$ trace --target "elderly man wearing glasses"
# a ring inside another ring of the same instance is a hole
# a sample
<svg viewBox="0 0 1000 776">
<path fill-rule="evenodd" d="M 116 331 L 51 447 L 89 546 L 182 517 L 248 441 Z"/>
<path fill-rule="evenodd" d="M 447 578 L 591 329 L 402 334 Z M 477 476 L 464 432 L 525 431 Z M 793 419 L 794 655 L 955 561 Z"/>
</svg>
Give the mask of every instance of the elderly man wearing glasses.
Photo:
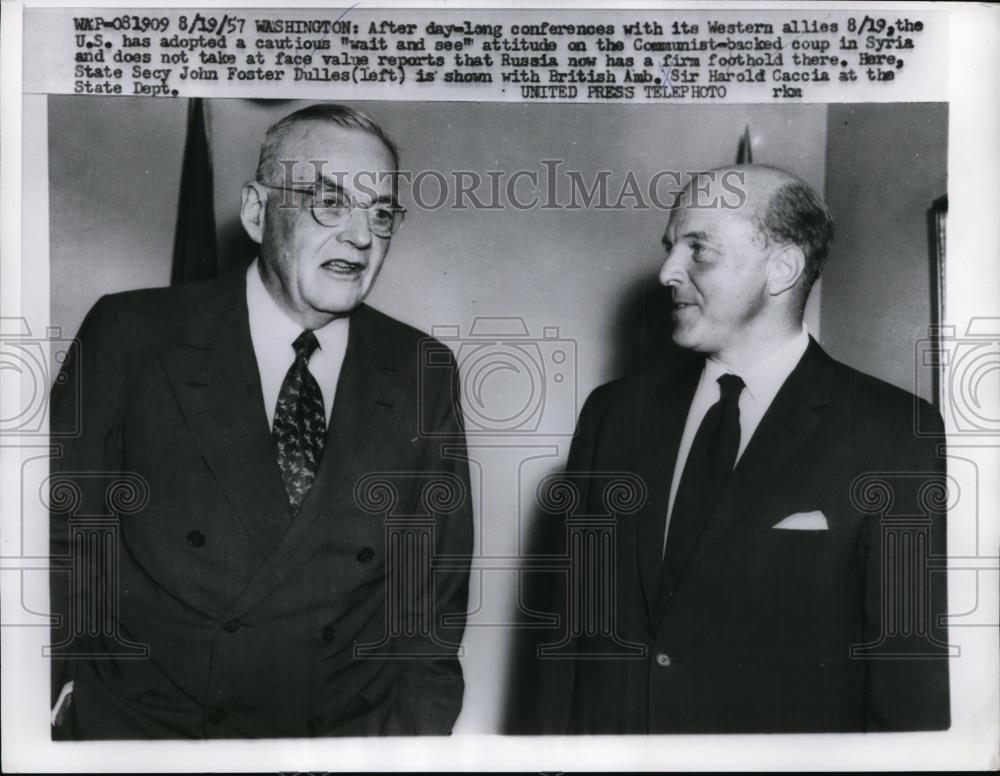
<svg viewBox="0 0 1000 776">
<path fill-rule="evenodd" d="M 467 599 L 468 571 L 431 572 L 433 557 L 471 554 L 472 519 L 454 361 L 445 347 L 364 304 L 405 214 L 394 196 L 399 153 L 382 129 L 367 115 L 339 105 L 313 105 L 281 119 L 265 135 L 255 179 L 242 189 L 241 221 L 261 250 L 251 265 L 216 281 L 106 296 L 89 313 L 79 333 L 79 349 L 52 393 L 51 425 L 57 431 L 79 417 L 80 431 L 53 461 L 52 489 L 69 484 L 78 496 L 72 509 L 53 495 L 51 553 L 73 572 L 52 574 L 54 739 L 204 738 L 448 734 L 460 709 L 464 685 L 457 657 Z M 107 514 L 108 493 L 117 479 L 132 483 L 139 494 L 126 514 L 111 515 L 110 543 L 88 543 L 80 515 Z M 436 368 L 419 369 L 431 357 Z"/>
</svg>

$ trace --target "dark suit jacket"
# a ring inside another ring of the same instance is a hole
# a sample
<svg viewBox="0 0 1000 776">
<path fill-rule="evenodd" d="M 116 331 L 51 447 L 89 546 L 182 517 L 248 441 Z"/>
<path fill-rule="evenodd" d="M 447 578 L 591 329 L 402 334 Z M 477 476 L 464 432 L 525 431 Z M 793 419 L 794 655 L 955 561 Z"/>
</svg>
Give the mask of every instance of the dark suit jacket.
<svg viewBox="0 0 1000 776">
<path fill-rule="evenodd" d="M 647 487 L 645 505 L 635 513 L 616 515 L 615 565 L 601 569 L 588 566 L 581 577 L 593 581 L 610 567 L 614 581 L 613 606 L 602 610 L 614 633 L 577 627 L 572 692 L 566 692 L 570 733 L 684 733 L 917 730 L 949 727 L 948 667 L 941 618 L 946 611 L 944 514 L 941 498 L 945 464 L 937 449 L 944 439 L 916 437 L 916 413 L 926 414 L 921 427 L 942 428 L 938 413 L 911 395 L 836 362 L 813 341 L 762 420 L 708 522 L 689 566 L 661 580 L 660 550 L 677 449 L 701 369 L 700 361 L 657 382 L 619 381 L 596 389 L 583 408 L 567 471 L 586 475 L 576 516 L 608 513 L 606 494 L 601 493 L 602 472 L 633 472 Z M 790 514 L 821 511 L 829 523 L 826 531 L 781 530 L 772 527 Z"/>
<path fill-rule="evenodd" d="M 472 531 L 468 474 L 460 416 L 453 401 L 456 373 L 450 352 L 413 329 L 363 305 L 352 314 L 349 339 L 320 470 L 299 515 L 292 519 L 274 454 L 248 325 L 243 272 L 219 280 L 104 297 L 89 313 L 79 333 L 79 350 L 53 391 L 52 429 L 71 428 L 79 415 L 81 433 L 59 449 L 52 465 L 52 555 L 64 568 L 52 575 L 52 603 L 59 620 L 54 636 L 53 695 L 74 678 L 72 714 L 63 735 L 80 738 L 239 737 L 449 733 L 461 706 L 464 685 L 457 657 L 467 596 L 467 572 L 432 572 L 430 558 L 471 553 Z"/>
</svg>

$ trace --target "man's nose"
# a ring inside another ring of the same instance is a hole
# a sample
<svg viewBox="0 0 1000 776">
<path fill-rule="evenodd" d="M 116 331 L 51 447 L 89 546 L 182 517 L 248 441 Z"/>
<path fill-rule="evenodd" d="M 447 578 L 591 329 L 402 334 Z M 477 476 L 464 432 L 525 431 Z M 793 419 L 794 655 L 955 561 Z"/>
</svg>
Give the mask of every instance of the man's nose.
<svg viewBox="0 0 1000 776">
<path fill-rule="evenodd" d="M 365 249 L 371 246 L 373 238 L 368 219 L 368 211 L 360 207 L 354 207 L 350 212 L 338 235 L 338 239 L 342 242 L 348 242 L 360 249 Z"/>
<path fill-rule="evenodd" d="M 676 247 L 669 251 L 659 273 L 659 282 L 665 286 L 671 286 L 678 285 L 683 282 L 685 275 L 685 264 L 680 250 Z"/>
</svg>

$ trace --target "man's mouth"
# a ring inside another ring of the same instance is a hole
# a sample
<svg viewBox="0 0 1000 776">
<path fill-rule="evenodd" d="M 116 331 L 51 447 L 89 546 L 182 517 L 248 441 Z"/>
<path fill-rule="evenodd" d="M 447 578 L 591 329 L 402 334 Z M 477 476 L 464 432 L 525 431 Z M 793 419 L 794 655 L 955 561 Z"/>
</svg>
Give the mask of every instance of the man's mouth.
<svg viewBox="0 0 1000 776">
<path fill-rule="evenodd" d="M 351 276 L 361 274 L 365 269 L 367 265 L 361 262 L 355 262 L 344 259 L 334 259 L 324 262 L 321 266 L 322 269 L 332 274 L 343 276 Z"/>
</svg>

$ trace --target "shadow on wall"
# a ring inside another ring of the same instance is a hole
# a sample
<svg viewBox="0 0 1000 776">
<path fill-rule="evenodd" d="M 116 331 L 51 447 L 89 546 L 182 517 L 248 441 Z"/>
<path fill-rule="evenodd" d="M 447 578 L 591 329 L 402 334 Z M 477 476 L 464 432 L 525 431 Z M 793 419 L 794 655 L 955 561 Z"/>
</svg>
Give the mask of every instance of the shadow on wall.
<svg viewBox="0 0 1000 776">
<path fill-rule="evenodd" d="M 527 543 L 527 552 L 535 567 L 530 571 L 521 571 L 518 605 L 523 613 L 533 615 L 559 613 L 555 626 L 519 630 L 514 634 L 501 732 L 508 735 L 565 734 L 572 700 L 574 662 L 564 657 L 543 659 L 539 657 L 540 646 L 564 643 L 568 639 L 567 616 L 569 597 L 565 561 L 568 557 L 566 515 L 549 513 L 536 504 L 527 524 L 533 527 Z M 614 322 L 614 373 L 625 378 L 656 382 L 666 379 L 665 372 L 697 357 L 673 344 L 671 339 L 670 292 L 653 276 L 635 282 L 622 297 Z M 541 558 L 553 559 L 549 568 L 538 568 Z"/>
<path fill-rule="evenodd" d="M 664 372 L 691 358 L 690 352 L 676 346 L 672 341 L 671 292 L 659 282 L 658 277 L 654 274 L 639 279 L 628 288 L 621 300 L 615 317 L 614 346 L 614 373 L 623 377 L 641 377 L 645 379 L 657 379 Z"/>
<path fill-rule="evenodd" d="M 259 247 L 247 234 L 241 222 L 238 217 L 227 219 L 218 229 L 218 251 L 220 272 L 224 273 L 238 266 L 246 266 L 258 253 Z"/>
</svg>

